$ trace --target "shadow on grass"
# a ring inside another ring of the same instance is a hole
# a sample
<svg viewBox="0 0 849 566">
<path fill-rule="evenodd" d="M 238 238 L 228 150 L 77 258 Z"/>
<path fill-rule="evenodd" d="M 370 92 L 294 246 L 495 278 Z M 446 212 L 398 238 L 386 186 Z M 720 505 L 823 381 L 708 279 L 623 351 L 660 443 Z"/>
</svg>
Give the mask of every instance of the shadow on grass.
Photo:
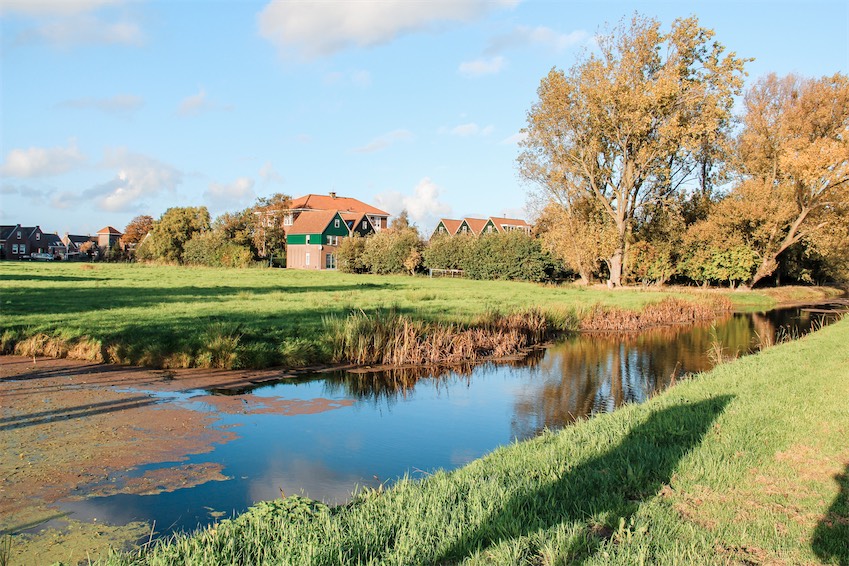
<svg viewBox="0 0 849 566">
<path fill-rule="evenodd" d="M 578 466 L 566 475 L 515 495 L 501 508 L 496 510 L 476 525 L 470 525 L 465 536 L 454 543 L 437 562 L 442 563 L 458 562 L 476 552 L 485 552 L 487 548 L 563 524 L 579 524 L 591 517 L 605 516 L 606 525 L 602 528 L 588 529 L 583 537 L 574 537 L 568 548 L 561 548 L 560 552 L 571 562 L 580 561 L 594 554 L 605 541 L 613 536 L 620 519 L 629 520 L 635 514 L 642 502 L 656 495 L 669 480 L 683 457 L 701 442 L 703 437 L 733 397 L 720 396 L 699 402 L 681 404 L 655 412 L 642 424 L 634 428 L 619 444 L 608 451 Z M 527 474 L 536 471 L 528 468 Z"/>
<path fill-rule="evenodd" d="M 840 487 L 840 491 L 829 509 L 815 529 L 812 540 L 812 548 L 819 558 L 828 563 L 836 563 L 842 566 L 849 566 L 849 464 L 847 464 L 844 473 L 835 477 Z"/>
</svg>

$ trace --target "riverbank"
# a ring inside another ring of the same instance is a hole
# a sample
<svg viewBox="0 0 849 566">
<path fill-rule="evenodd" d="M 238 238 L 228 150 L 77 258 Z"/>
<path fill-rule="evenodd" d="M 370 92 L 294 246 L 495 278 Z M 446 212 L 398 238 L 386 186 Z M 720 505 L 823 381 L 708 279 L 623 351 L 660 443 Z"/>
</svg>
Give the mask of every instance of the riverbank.
<svg viewBox="0 0 849 566">
<path fill-rule="evenodd" d="M 473 352 L 478 359 L 511 354 L 554 332 L 582 329 L 632 330 L 658 324 L 689 322 L 744 305 L 748 308 L 772 308 L 777 301 L 761 291 L 743 292 L 678 288 L 660 289 L 588 289 L 569 285 L 555 286 L 519 282 L 434 279 L 419 277 L 350 275 L 340 273 L 261 269 L 213 269 L 125 264 L 64 264 L 3 262 L 0 266 L 0 290 L 3 302 L 3 321 L 0 330 L 0 353 L 28 356 L 44 356 L 159 368 L 201 368 L 252 369 L 305 366 L 354 361 L 359 356 L 337 349 L 342 338 L 332 330 L 360 326 L 337 324 L 342 320 L 390 312 L 402 318 L 416 335 L 402 347 L 415 354 L 408 361 L 392 356 L 399 363 L 414 363 L 424 350 L 433 350 L 432 337 L 439 335 L 453 344 L 470 344 L 458 356 Z M 533 310 L 544 320 L 547 328 L 534 330 L 531 342 L 515 315 Z M 829 288 L 796 288 L 797 297 L 806 296 L 811 302 L 829 297 Z M 363 328 L 364 335 L 352 337 L 357 342 L 373 336 L 372 328 Z"/>
<path fill-rule="evenodd" d="M 799 340 L 724 365 L 680 384 L 644 404 L 631 406 L 522 443 L 507 446 L 452 473 L 437 472 L 423 481 L 402 480 L 389 489 L 362 491 L 349 506 L 332 508 L 296 497 L 259 504 L 247 513 L 190 536 L 183 536 L 139 554 L 108 558 L 106 564 L 237 563 L 451 563 L 467 560 L 473 563 L 687 563 L 846 563 L 849 559 L 849 453 L 845 441 L 849 431 L 845 400 L 849 397 L 849 319 Z"/>
</svg>

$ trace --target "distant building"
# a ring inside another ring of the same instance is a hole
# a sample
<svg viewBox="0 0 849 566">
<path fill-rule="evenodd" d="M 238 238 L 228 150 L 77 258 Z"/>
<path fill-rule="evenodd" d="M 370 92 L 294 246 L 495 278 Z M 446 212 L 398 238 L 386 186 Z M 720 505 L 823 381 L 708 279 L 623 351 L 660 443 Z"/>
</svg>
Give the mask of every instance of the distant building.
<svg viewBox="0 0 849 566">
<path fill-rule="evenodd" d="M 523 219 L 517 219 L 497 217 L 490 217 L 486 219 L 470 218 L 465 218 L 460 220 L 452 219 L 441 219 L 431 236 L 448 235 L 467 234 L 478 235 L 490 233 L 503 233 L 515 230 L 520 230 L 530 235 L 532 226 Z"/>
<path fill-rule="evenodd" d="M 99 248 L 103 250 L 108 250 L 118 243 L 123 233 L 111 226 L 106 226 L 97 232 L 97 243 Z"/>
<path fill-rule="evenodd" d="M 334 191 L 327 195 L 310 194 L 292 200 L 290 212 L 284 216 L 284 228 L 288 234 L 288 226 L 292 226 L 300 214 L 311 211 L 338 211 L 342 213 L 365 214 L 376 232 L 388 228 L 388 213 L 354 198 L 338 196 Z"/>
</svg>

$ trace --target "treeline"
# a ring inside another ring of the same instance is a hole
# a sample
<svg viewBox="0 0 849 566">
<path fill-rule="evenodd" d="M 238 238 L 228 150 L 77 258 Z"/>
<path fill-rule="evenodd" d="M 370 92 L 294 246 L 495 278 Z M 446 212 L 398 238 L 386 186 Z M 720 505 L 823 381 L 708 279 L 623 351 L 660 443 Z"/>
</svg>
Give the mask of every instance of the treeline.
<svg viewBox="0 0 849 566">
<path fill-rule="evenodd" d="M 752 285 L 768 278 L 778 281 L 817 282 L 849 279 L 849 105 L 849 79 L 841 74 L 819 78 L 765 76 L 745 92 L 741 114 L 733 115 L 735 99 L 742 94 L 745 60 L 725 50 L 711 30 L 700 27 L 696 18 L 679 19 L 664 33 L 657 20 L 637 16 L 599 39 L 597 52 L 584 57 L 567 71 L 554 69 L 540 82 L 539 99 L 529 111 L 518 167 L 543 211 L 536 230 L 548 249 L 584 280 L 605 279 L 613 286 L 626 282 L 661 283 L 672 281 L 701 284 Z"/>
<path fill-rule="evenodd" d="M 213 221 L 206 207 L 177 207 L 169 209 L 157 220 L 149 216 L 139 216 L 132 220 L 125 230 L 121 244 L 137 260 L 216 267 L 247 267 L 258 263 L 265 264 L 285 265 L 285 237 L 282 218 L 289 208 L 291 198 L 283 194 L 276 194 L 270 197 L 261 198 L 252 206 L 242 211 L 222 214 Z"/>
</svg>

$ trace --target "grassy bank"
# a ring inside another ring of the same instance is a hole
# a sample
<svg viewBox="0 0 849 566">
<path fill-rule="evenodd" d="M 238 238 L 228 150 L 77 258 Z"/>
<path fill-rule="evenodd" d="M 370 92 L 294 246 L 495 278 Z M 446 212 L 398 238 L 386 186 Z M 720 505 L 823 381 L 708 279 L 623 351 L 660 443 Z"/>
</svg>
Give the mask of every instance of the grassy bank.
<svg viewBox="0 0 849 566">
<path fill-rule="evenodd" d="M 188 537 L 183 536 L 139 554 L 110 557 L 107 564 L 240 563 L 325 564 L 352 563 L 393 564 L 489 563 L 558 564 L 576 562 L 607 564 L 668 563 L 849 563 L 849 463 L 847 399 L 849 395 L 849 319 L 795 342 L 781 345 L 728 364 L 684 382 L 644 404 L 631 406 L 522 443 L 508 446 L 451 473 L 437 472 L 422 481 L 403 480 L 387 490 L 362 492 L 348 506 L 333 508 L 295 497 L 259 504 L 247 513 Z"/>
<path fill-rule="evenodd" d="M 160 367 L 194 367 L 257 368 L 279 365 L 294 367 L 333 361 L 338 339 L 330 334 L 327 321 L 346 317 L 352 312 L 390 310 L 419 324 L 466 329 L 485 327 L 496 312 L 507 318 L 514 313 L 536 309 L 558 325 L 576 327 L 583 318 L 617 319 L 603 314 L 615 310 L 621 320 L 633 319 L 633 313 L 668 299 L 704 305 L 724 296 L 732 302 L 754 301 L 769 307 L 775 301 L 759 293 L 708 293 L 683 289 L 659 290 L 608 290 L 514 282 L 352 275 L 337 273 L 257 269 L 238 270 L 116 264 L 38 263 L 1 262 L 0 267 L 0 300 L 3 314 L 0 332 L 0 351 L 25 355 L 42 355 Z M 677 317 L 676 309 L 657 309 L 663 315 Z"/>
</svg>

